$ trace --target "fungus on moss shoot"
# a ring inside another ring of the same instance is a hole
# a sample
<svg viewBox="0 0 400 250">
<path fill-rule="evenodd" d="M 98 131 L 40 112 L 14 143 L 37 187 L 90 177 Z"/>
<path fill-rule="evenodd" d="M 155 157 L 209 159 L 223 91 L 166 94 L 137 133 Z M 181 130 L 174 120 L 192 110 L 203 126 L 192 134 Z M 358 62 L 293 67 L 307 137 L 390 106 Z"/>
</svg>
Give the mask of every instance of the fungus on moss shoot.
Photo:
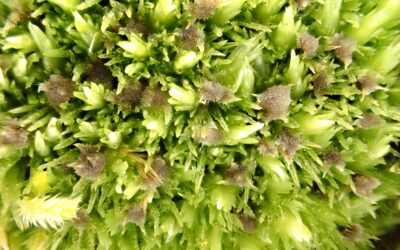
<svg viewBox="0 0 400 250">
<path fill-rule="evenodd" d="M 269 88 L 259 95 L 258 100 L 258 104 L 262 107 L 265 112 L 266 117 L 272 119 L 279 119 L 283 117 L 286 113 L 288 109 L 291 102 L 290 91 L 291 88 L 288 86 L 277 85 L 279 86 L 274 86 Z"/>
<path fill-rule="evenodd" d="M 191 11 L 190 9 L 191 14 L 194 19 L 205 20 L 209 19 L 215 12 L 220 4 L 220 0 L 196 0 L 191 7 Z"/>
<path fill-rule="evenodd" d="M 298 38 L 298 46 L 304 53 L 307 57 L 313 57 L 316 53 L 319 48 L 319 40 L 307 32 L 302 32 Z"/>
<path fill-rule="evenodd" d="M 82 177 L 87 179 L 94 180 L 98 178 L 104 170 L 106 163 L 106 157 L 97 147 L 90 145 L 79 144 L 77 146 L 81 152 L 79 160 L 69 165 L 71 167 L 75 170 L 76 174 Z"/>
<path fill-rule="evenodd" d="M 71 80 L 59 75 L 51 75 L 48 81 L 47 81 L 39 86 L 39 90 L 45 92 L 49 105 L 53 107 L 54 109 L 59 110 L 59 105 L 66 102 L 70 100 L 73 95 L 74 87 L 73 83 Z"/>
</svg>

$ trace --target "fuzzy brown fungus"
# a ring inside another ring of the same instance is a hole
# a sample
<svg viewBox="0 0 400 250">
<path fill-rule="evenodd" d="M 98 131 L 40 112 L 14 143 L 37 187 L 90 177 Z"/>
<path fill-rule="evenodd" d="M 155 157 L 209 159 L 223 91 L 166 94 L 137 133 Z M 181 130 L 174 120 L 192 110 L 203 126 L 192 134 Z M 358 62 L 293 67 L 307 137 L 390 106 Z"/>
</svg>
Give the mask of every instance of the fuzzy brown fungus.
<svg viewBox="0 0 400 250">
<path fill-rule="evenodd" d="M 168 102 L 168 97 L 167 93 L 162 91 L 161 88 L 157 87 L 147 87 L 144 91 L 142 97 L 142 105 L 145 107 L 164 107 L 169 105 Z"/>
<path fill-rule="evenodd" d="M 302 32 L 304 33 L 301 33 L 298 39 L 298 47 L 303 51 L 305 56 L 312 57 L 315 55 L 319 47 L 319 40 L 313 36 L 306 32 Z"/>
<path fill-rule="evenodd" d="M 257 148 L 259 152 L 263 155 L 268 155 L 275 154 L 276 150 L 274 146 L 271 142 L 264 140 L 260 140 L 260 141 Z"/>
<path fill-rule="evenodd" d="M 17 121 L 11 119 L 7 119 L 1 122 L 0 133 L 0 145 L 7 145 L 14 146 L 18 148 L 23 148 L 27 146 L 28 146 L 28 135 L 26 131 L 19 125 Z"/>
<path fill-rule="evenodd" d="M 226 179 L 233 184 L 237 185 L 242 187 L 249 183 L 249 179 L 247 175 L 247 169 L 244 167 L 237 164 L 233 164 L 230 168 L 226 169 L 224 174 Z"/>
<path fill-rule="evenodd" d="M 153 30 L 150 24 L 142 19 L 136 14 L 133 14 L 132 17 L 127 19 L 126 24 L 124 29 L 128 32 L 126 33 L 138 33 L 142 34 L 145 38 L 152 34 L 153 34 Z"/>
<path fill-rule="evenodd" d="M 357 86 L 360 91 L 365 95 L 369 94 L 375 91 L 378 85 L 378 79 L 374 76 L 371 74 L 367 74 L 360 76 L 357 82 Z"/>
<path fill-rule="evenodd" d="M 329 149 L 323 154 L 323 158 L 324 162 L 327 167 L 335 166 L 340 169 L 343 169 L 345 164 L 345 163 L 342 156 L 337 150 L 333 149 Z"/>
<path fill-rule="evenodd" d="M 257 221 L 254 217 L 249 215 L 242 212 L 242 213 L 237 214 L 237 216 L 241 222 L 242 224 L 242 228 L 244 232 L 254 232 L 257 228 Z"/>
<path fill-rule="evenodd" d="M 84 230 L 90 222 L 90 218 L 88 213 L 87 212 L 87 211 L 81 209 L 81 210 L 78 211 L 76 215 L 76 218 L 73 219 L 74 227 L 80 231 Z"/>
<path fill-rule="evenodd" d="M 279 119 L 283 117 L 286 113 L 291 102 L 290 91 L 290 86 L 284 86 L 278 85 L 280 86 L 274 86 L 269 88 L 258 96 L 258 104 L 262 107 L 265 112 L 266 117 L 273 119 Z"/>
<path fill-rule="evenodd" d="M 53 107 L 54 109 L 59 110 L 59 105 L 63 103 L 67 102 L 71 99 L 73 95 L 74 87 L 73 83 L 71 80 L 59 75 L 51 75 L 48 81 L 40 85 L 39 90 L 45 92 L 49 105 Z"/>
<path fill-rule="evenodd" d="M 335 47 L 334 50 L 335 56 L 340 60 L 347 66 L 352 63 L 352 53 L 355 51 L 356 47 L 356 43 L 352 40 L 347 38 L 340 34 L 336 34 L 332 39 L 331 37 L 331 45 Z"/>
<path fill-rule="evenodd" d="M 316 97 L 320 97 L 323 96 L 325 91 L 329 86 L 332 82 L 332 80 L 330 76 L 324 71 L 318 72 L 313 82 L 314 92 L 314 93 Z"/>
<path fill-rule="evenodd" d="M 113 99 L 114 103 L 115 103 L 123 110 L 131 110 L 133 109 L 141 103 L 143 95 L 144 89 L 142 85 L 138 82 L 134 82 L 132 81 L 127 84 L 122 90 L 120 94 L 114 94 Z"/>
<path fill-rule="evenodd" d="M 380 182 L 376 179 L 372 177 L 362 174 L 357 174 L 352 177 L 355 188 L 356 193 L 363 196 L 368 197 L 370 197 L 371 196 L 374 189 L 380 185 Z"/>
<path fill-rule="evenodd" d="M 349 227 L 344 228 L 341 232 L 344 238 L 350 241 L 354 241 L 353 242 L 362 240 L 364 235 L 364 228 L 359 224 L 354 224 Z"/>
<path fill-rule="evenodd" d="M 198 45 L 201 44 L 204 38 L 204 34 L 203 31 L 199 29 L 196 25 L 190 25 L 190 26 L 182 30 L 180 36 L 180 40 L 182 48 L 188 50 L 196 50 Z"/>
<path fill-rule="evenodd" d="M 296 5 L 299 10 L 303 10 L 310 4 L 311 0 L 295 0 Z"/>
<path fill-rule="evenodd" d="M 300 137 L 292 133 L 287 130 L 282 130 L 279 135 L 278 137 L 277 144 L 278 146 L 281 150 L 284 155 L 290 159 L 292 159 L 297 150 L 300 148 Z"/>
<path fill-rule="evenodd" d="M 145 207 L 143 204 L 136 204 L 131 206 L 130 206 L 127 211 L 127 217 L 128 221 L 136 224 L 139 226 L 143 226 L 145 222 L 147 213 L 146 205 Z"/>
<path fill-rule="evenodd" d="M 94 59 L 88 66 L 86 72 L 88 82 L 89 81 L 95 82 L 96 83 L 109 84 L 107 85 L 111 84 L 113 77 L 111 70 L 99 59 Z"/>
<path fill-rule="evenodd" d="M 230 96 L 229 92 L 226 87 L 216 82 L 207 81 L 206 80 L 202 86 L 201 86 L 199 90 L 200 94 L 200 103 L 201 103 L 205 104 L 210 102 L 217 103 L 223 102 L 223 101 L 228 99 Z"/>
<path fill-rule="evenodd" d="M 384 119 L 381 116 L 373 114 L 364 114 L 362 118 L 358 120 L 358 125 L 362 128 L 372 128 L 380 125 L 384 123 Z"/>
<path fill-rule="evenodd" d="M 3 34 L 5 34 L 16 27 L 17 27 L 17 25 L 26 20 L 29 18 L 29 12 L 30 14 L 29 6 L 26 4 L 22 4 L 22 1 L 17 1 L 21 3 L 18 3 L 14 4 L 14 5 L 11 9 L 11 11 L 4 25 L 2 30 Z"/>
<path fill-rule="evenodd" d="M 212 16 L 215 12 L 220 4 L 220 0 L 194 0 L 196 1 L 192 4 L 190 12 L 193 18 L 196 19 L 202 20 L 206 20 Z"/>
<path fill-rule="evenodd" d="M 160 157 L 156 157 L 158 158 L 153 159 L 150 165 L 150 168 L 145 174 L 142 178 L 142 182 L 145 187 L 154 189 L 164 183 L 168 176 L 170 171 L 170 168 L 166 161 Z"/>
<path fill-rule="evenodd" d="M 81 144 L 77 146 L 81 152 L 79 160 L 69 165 L 71 167 L 75 170 L 75 173 L 81 177 L 91 180 L 95 180 L 100 176 L 106 165 L 106 157 L 97 147 L 90 145 L 83 145 Z"/>
<path fill-rule="evenodd" d="M 198 142 L 204 145 L 211 146 L 219 144 L 223 139 L 223 133 L 216 127 L 212 125 L 207 125 L 198 128 L 194 130 L 194 133 L 193 138 Z"/>
</svg>

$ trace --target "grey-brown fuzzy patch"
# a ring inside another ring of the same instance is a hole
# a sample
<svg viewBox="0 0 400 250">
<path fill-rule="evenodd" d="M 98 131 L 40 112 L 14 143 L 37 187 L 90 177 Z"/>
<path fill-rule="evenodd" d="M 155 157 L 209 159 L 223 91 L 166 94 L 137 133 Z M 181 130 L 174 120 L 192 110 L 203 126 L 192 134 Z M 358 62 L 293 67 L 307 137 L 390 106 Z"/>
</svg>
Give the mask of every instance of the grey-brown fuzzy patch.
<svg viewBox="0 0 400 250">
<path fill-rule="evenodd" d="M 358 123 L 360 127 L 365 128 L 372 128 L 380 125 L 384 123 L 384 119 L 381 116 L 373 114 L 364 114 L 362 118 L 358 120 Z"/>
<path fill-rule="evenodd" d="M 222 102 L 230 97 L 230 94 L 226 87 L 216 82 L 206 81 L 205 82 L 199 89 L 200 95 L 200 102 L 204 104 L 211 102 L 215 103 L 219 103 Z"/>
<path fill-rule="evenodd" d="M 363 94 L 369 94 L 376 90 L 376 89 L 378 85 L 378 79 L 374 76 L 371 74 L 367 74 L 360 76 L 357 82 L 357 86 Z"/>
<path fill-rule="evenodd" d="M 332 78 L 324 71 L 320 71 L 316 76 L 313 82 L 314 92 L 315 96 L 320 97 L 324 95 L 326 90 L 332 82 Z"/>
<path fill-rule="evenodd" d="M 204 34 L 202 30 L 201 30 L 195 25 L 190 25 L 190 26 L 182 30 L 180 36 L 180 40 L 182 48 L 188 50 L 193 50 L 197 49 L 197 46 L 202 43 L 204 38 Z"/>
<path fill-rule="evenodd" d="M 118 95 L 114 94 L 112 99 L 121 109 L 126 110 L 131 110 L 133 109 L 141 103 L 142 98 L 144 90 L 143 85 L 138 82 L 136 82 L 132 81 L 127 84 Z"/>
<path fill-rule="evenodd" d="M 290 91 L 290 86 L 284 86 L 278 85 L 280 86 L 274 86 L 269 88 L 258 96 L 258 104 L 262 107 L 265 112 L 266 116 L 271 119 L 278 119 L 283 117 L 286 113 L 291 102 Z"/>
<path fill-rule="evenodd" d="M 361 174 L 357 174 L 353 176 L 353 182 L 357 193 L 363 196 L 370 197 L 372 194 L 374 189 L 380 185 L 380 182 L 376 179 L 372 177 L 365 175 Z"/>
<path fill-rule="evenodd" d="M 63 103 L 67 102 L 71 99 L 73 95 L 74 87 L 73 83 L 71 80 L 59 75 L 51 75 L 48 81 L 40 85 L 39 89 L 44 92 L 47 98 L 49 105 L 53 107 L 54 109 L 59 110 L 59 105 Z"/>
<path fill-rule="evenodd" d="M 299 136 L 292 133 L 287 130 L 282 130 L 279 135 L 277 142 L 278 147 L 279 147 L 284 155 L 290 159 L 292 159 L 297 150 L 300 148 L 300 140 Z"/>
<path fill-rule="evenodd" d="M 162 91 L 161 88 L 157 87 L 147 87 L 144 91 L 142 96 L 142 103 L 144 107 L 165 107 L 169 105 L 168 100 L 168 95 L 167 93 Z"/>
<path fill-rule="evenodd" d="M 347 38 L 340 34 L 336 34 L 332 39 L 331 37 L 331 44 L 335 47 L 334 50 L 335 56 L 340 60 L 347 66 L 348 65 L 352 62 L 352 53 L 355 51 L 356 47 L 356 43 L 352 40 L 348 38 Z"/>
<path fill-rule="evenodd" d="M 260 153 L 264 155 L 268 155 L 275 154 L 276 150 L 275 146 L 271 142 L 264 140 L 260 140 L 260 141 L 257 148 Z"/>
<path fill-rule="evenodd" d="M 87 211 L 81 209 L 81 210 L 78 211 L 76 215 L 76 218 L 73 219 L 74 227 L 80 231 L 85 229 L 90 222 L 90 217 Z"/>
<path fill-rule="evenodd" d="M 87 80 L 90 81 L 97 83 L 106 84 L 111 84 L 113 77 L 111 70 L 99 59 L 94 59 L 88 66 L 87 71 L 86 69 L 86 74 L 88 78 Z"/>
<path fill-rule="evenodd" d="M 242 224 L 242 227 L 243 231 L 248 232 L 254 232 L 257 228 L 257 221 L 254 217 L 249 215 L 242 212 L 242 213 L 237 214 L 237 216 L 240 220 Z"/>
<path fill-rule="evenodd" d="M 193 18 L 201 20 L 206 20 L 212 16 L 215 12 L 220 4 L 220 0 L 196 0 L 191 7 L 190 12 Z"/>
<path fill-rule="evenodd" d="M 22 128 L 16 120 L 11 119 L 7 119 L 1 122 L 0 133 L 0 145 L 7 145 L 14 146 L 19 148 L 23 148 L 27 146 L 28 146 L 28 135 L 26 131 Z"/>
<path fill-rule="evenodd" d="M 354 224 L 349 227 L 343 229 L 341 233 L 342 233 L 343 237 L 351 241 L 359 241 L 363 239 L 364 235 L 364 228 L 359 224 Z"/>
<path fill-rule="evenodd" d="M 11 12 L 8 17 L 2 29 L 2 34 L 6 34 L 10 31 L 15 28 L 21 23 L 29 18 L 30 10 L 28 5 L 26 4 L 22 4 L 21 1 L 17 1 L 21 3 L 15 3 L 13 7 L 11 8 Z"/>
<path fill-rule="evenodd" d="M 142 176 L 142 183 L 145 187 L 154 189 L 163 184 L 167 178 L 170 172 L 170 167 L 166 162 L 165 160 L 160 157 L 156 157 L 158 158 L 153 159 L 150 165 L 150 169 Z"/>
<path fill-rule="evenodd" d="M 324 162 L 327 167 L 335 166 L 341 169 L 344 168 L 345 163 L 342 156 L 338 151 L 333 149 L 329 149 L 324 153 L 323 158 Z"/>
<path fill-rule="evenodd" d="M 304 10 L 311 2 L 311 0 L 295 0 L 296 5 L 299 10 Z"/>
<path fill-rule="evenodd" d="M 136 204 L 131 206 L 130 206 L 127 211 L 127 218 L 129 222 L 132 222 L 140 226 L 143 226 L 145 222 L 147 214 L 147 210 L 145 205 L 141 204 Z"/>
<path fill-rule="evenodd" d="M 237 164 L 233 164 L 230 168 L 226 169 L 224 174 L 226 179 L 233 184 L 237 185 L 242 187 L 249 183 L 249 179 L 247 173 L 247 169 L 243 166 L 241 166 Z"/>
<path fill-rule="evenodd" d="M 129 33 L 138 33 L 142 34 L 145 38 L 154 33 L 154 32 L 150 24 L 142 19 L 139 18 L 138 14 L 133 14 L 132 17 L 127 19 L 126 24 L 124 29 Z"/>
<path fill-rule="evenodd" d="M 81 144 L 77 146 L 81 152 L 79 160 L 69 165 L 74 169 L 76 174 L 87 179 L 93 180 L 98 178 L 101 174 L 105 167 L 106 163 L 106 157 L 97 147 L 90 145 L 83 145 Z"/>
<path fill-rule="evenodd" d="M 193 138 L 198 142 L 204 145 L 210 146 L 219 144 L 223 139 L 223 133 L 216 127 L 211 125 L 207 125 L 203 127 L 200 127 L 194 130 Z"/>
<path fill-rule="evenodd" d="M 313 57 L 316 53 L 319 47 L 319 40 L 313 36 L 306 32 L 302 32 L 304 33 L 301 33 L 298 39 L 298 47 L 303 51 L 305 55 L 309 57 Z"/>
</svg>

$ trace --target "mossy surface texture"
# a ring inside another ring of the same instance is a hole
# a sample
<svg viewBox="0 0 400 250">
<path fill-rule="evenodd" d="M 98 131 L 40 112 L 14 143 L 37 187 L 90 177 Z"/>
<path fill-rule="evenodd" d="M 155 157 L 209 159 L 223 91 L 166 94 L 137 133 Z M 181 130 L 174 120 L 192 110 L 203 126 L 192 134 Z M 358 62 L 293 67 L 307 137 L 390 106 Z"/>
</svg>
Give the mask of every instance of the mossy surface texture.
<svg viewBox="0 0 400 250">
<path fill-rule="evenodd" d="M 255 249 L 373 249 L 376 242 L 400 223 L 400 152 L 399 148 L 400 126 L 400 0 L 201 0 L 189 1 L 167 0 L 0 0 L 0 250 L 83 249 L 127 250 L 136 249 Z"/>
</svg>

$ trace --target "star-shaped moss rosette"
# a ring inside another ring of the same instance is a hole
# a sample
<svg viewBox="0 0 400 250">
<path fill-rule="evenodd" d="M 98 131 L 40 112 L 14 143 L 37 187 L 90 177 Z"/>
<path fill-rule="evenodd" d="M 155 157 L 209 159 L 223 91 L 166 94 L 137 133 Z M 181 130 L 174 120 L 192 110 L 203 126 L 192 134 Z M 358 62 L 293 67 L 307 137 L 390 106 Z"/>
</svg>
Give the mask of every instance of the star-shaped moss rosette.
<svg viewBox="0 0 400 250">
<path fill-rule="evenodd" d="M 378 240 L 400 223 L 400 16 L 400 1 L 396 0 L 149 0 L 0 0 L 0 248 L 5 250 L 36 249 L 276 249 L 372 249 Z"/>
</svg>

